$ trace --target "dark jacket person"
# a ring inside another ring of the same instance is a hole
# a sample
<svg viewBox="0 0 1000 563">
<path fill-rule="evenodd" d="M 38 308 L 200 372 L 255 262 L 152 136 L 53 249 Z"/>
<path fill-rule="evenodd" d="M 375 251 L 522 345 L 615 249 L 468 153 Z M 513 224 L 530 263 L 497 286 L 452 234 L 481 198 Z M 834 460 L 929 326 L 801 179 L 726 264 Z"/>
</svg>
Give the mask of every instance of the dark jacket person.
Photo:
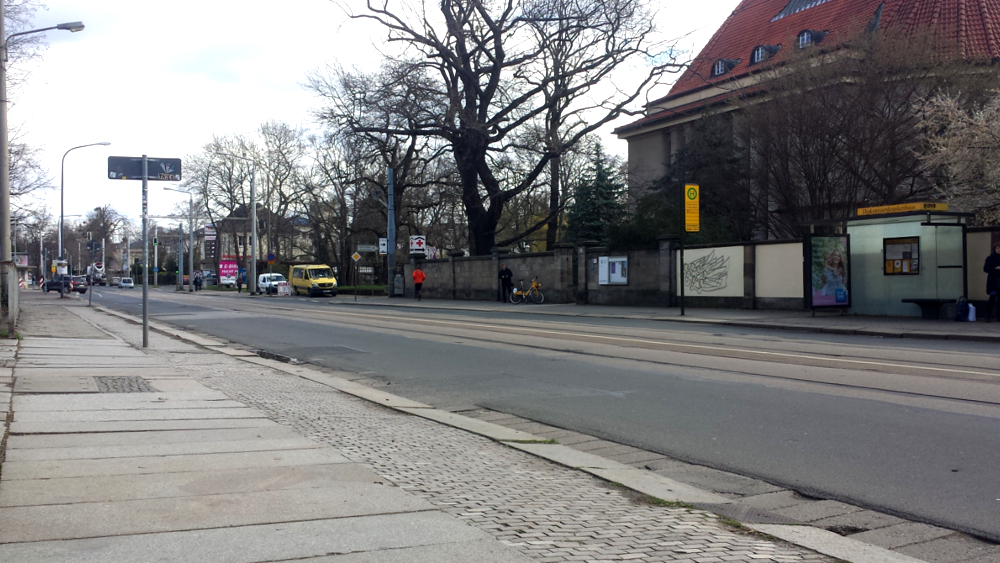
<svg viewBox="0 0 1000 563">
<path fill-rule="evenodd" d="M 507 268 L 505 264 L 502 264 L 498 275 L 501 285 L 501 296 L 500 300 L 505 302 L 509 299 L 512 288 L 512 271 Z"/>
<path fill-rule="evenodd" d="M 1000 311 L 993 312 L 997 309 L 998 294 L 1000 296 L 1000 243 L 994 245 L 992 253 L 987 257 L 983 268 L 987 275 L 987 286 L 986 290 L 989 295 L 989 300 L 986 311 L 986 321 L 989 323 L 994 315 L 1000 320 Z"/>
</svg>

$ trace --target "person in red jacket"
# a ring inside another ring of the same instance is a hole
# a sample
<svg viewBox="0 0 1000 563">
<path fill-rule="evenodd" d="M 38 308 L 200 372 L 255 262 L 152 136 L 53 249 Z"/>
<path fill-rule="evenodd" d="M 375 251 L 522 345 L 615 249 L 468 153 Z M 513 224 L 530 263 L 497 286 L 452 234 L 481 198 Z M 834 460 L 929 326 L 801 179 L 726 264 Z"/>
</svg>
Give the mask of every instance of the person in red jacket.
<svg viewBox="0 0 1000 563">
<path fill-rule="evenodd" d="M 423 283 L 426 279 L 426 276 L 419 265 L 417 265 L 412 275 L 414 284 L 415 294 L 418 300 L 421 300 L 422 287 Z"/>
</svg>

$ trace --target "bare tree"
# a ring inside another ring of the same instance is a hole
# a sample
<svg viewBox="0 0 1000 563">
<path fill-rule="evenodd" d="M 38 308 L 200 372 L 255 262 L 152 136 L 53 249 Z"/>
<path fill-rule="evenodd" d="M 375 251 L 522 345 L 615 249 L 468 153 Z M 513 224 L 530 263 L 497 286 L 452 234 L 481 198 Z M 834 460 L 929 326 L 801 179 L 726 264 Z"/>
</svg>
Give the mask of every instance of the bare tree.
<svg viewBox="0 0 1000 563">
<path fill-rule="evenodd" d="M 927 141 L 919 116 L 922 107 L 939 91 L 961 92 L 964 100 L 976 98 L 997 81 L 997 71 L 963 62 L 932 38 L 891 33 L 865 33 L 828 52 L 802 51 L 764 72 L 761 85 L 744 93 L 738 125 L 740 145 L 748 151 L 750 177 L 757 186 L 753 193 L 760 208 L 771 212 L 765 230 L 769 236 L 800 236 L 804 223 L 852 216 L 856 207 L 900 203 L 929 197 L 935 194 L 935 180 L 921 157 Z"/>
<path fill-rule="evenodd" d="M 351 17 L 373 20 L 389 31 L 389 42 L 401 42 L 410 57 L 412 70 L 434 78 L 428 93 L 441 110 L 427 113 L 414 126 L 403 129 L 391 126 L 368 127 L 363 130 L 439 137 L 449 144 L 461 182 L 463 203 L 468 223 L 470 252 L 479 255 L 492 251 L 505 204 L 531 189 L 559 152 L 551 146 L 543 147 L 524 175 L 505 184 L 492 165 L 491 156 L 508 150 L 523 127 L 536 127 L 558 100 L 564 100 L 574 92 L 588 92 L 622 64 L 641 60 L 648 63 L 635 87 L 593 100 L 587 122 L 570 131 L 563 129 L 557 145 L 569 148 L 586 135 L 628 111 L 629 105 L 666 71 L 677 67 L 673 63 L 655 64 L 648 62 L 654 31 L 643 0 L 579 1 L 561 3 L 565 13 L 543 9 L 542 2 L 511 0 L 475 1 L 441 0 L 433 17 L 427 14 L 432 10 L 426 3 L 405 4 L 391 10 L 388 3 L 367 3 L 367 12 L 355 14 L 345 7 Z M 571 29 L 586 28 L 595 40 L 580 42 L 585 63 L 545 68 L 545 53 Z M 553 26 L 553 18 L 565 21 Z"/>
<path fill-rule="evenodd" d="M 940 188 L 944 196 L 954 203 L 976 213 L 976 221 L 982 224 L 1000 224 L 1000 92 L 996 92 L 984 103 L 970 106 L 958 96 L 942 93 L 932 99 L 923 109 L 921 116 L 923 127 L 933 132 L 928 141 L 928 150 L 924 156 L 924 162 L 931 168 L 940 172 L 941 178 Z"/>
</svg>

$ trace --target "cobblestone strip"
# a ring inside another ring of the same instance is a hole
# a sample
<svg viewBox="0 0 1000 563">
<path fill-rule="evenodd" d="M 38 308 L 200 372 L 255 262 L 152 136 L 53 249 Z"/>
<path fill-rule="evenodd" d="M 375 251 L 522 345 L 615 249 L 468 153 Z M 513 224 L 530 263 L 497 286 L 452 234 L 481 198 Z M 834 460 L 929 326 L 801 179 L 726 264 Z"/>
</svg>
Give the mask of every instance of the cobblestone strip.
<svg viewBox="0 0 1000 563">
<path fill-rule="evenodd" d="M 331 445 L 352 460 L 364 464 L 393 482 L 541 562 L 680 561 L 707 563 L 727 561 L 828 562 L 832 559 L 794 546 L 777 543 L 724 528 L 714 516 L 701 511 L 640 502 L 631 494 L 580 472 L 558 466 L 469 433 L 379 407 L 318 384 L 286 374 L 237 368 L 219 370 L 199 378 L 205 383 L 318 441 Z"/>
</svg>

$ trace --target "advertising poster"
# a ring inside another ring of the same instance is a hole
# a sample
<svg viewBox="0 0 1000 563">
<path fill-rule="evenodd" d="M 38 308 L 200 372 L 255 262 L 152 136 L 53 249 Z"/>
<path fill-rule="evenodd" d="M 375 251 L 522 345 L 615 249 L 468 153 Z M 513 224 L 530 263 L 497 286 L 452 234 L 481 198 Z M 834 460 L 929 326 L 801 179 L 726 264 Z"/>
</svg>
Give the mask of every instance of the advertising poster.
<svg viewBox="0 0 1000 563">
<path fill-rule="evenodd" d="M 233 261 L 220 261 L 219 266 L 219 275 L 220 279 L 228 278 L 230 277 L 235 278 L 238 269 L 237 262 Z"/>
<path fill-rule="evenodd" d="M 828 307 L 850 307 L 850 275 L 849 254 L 850 248 L 848 235 L 837 235 L 835 236 L 811 236 L 811 251 L 810 267 L 811 289 L 811 303 L 813 308 Z"/>
</svg>

